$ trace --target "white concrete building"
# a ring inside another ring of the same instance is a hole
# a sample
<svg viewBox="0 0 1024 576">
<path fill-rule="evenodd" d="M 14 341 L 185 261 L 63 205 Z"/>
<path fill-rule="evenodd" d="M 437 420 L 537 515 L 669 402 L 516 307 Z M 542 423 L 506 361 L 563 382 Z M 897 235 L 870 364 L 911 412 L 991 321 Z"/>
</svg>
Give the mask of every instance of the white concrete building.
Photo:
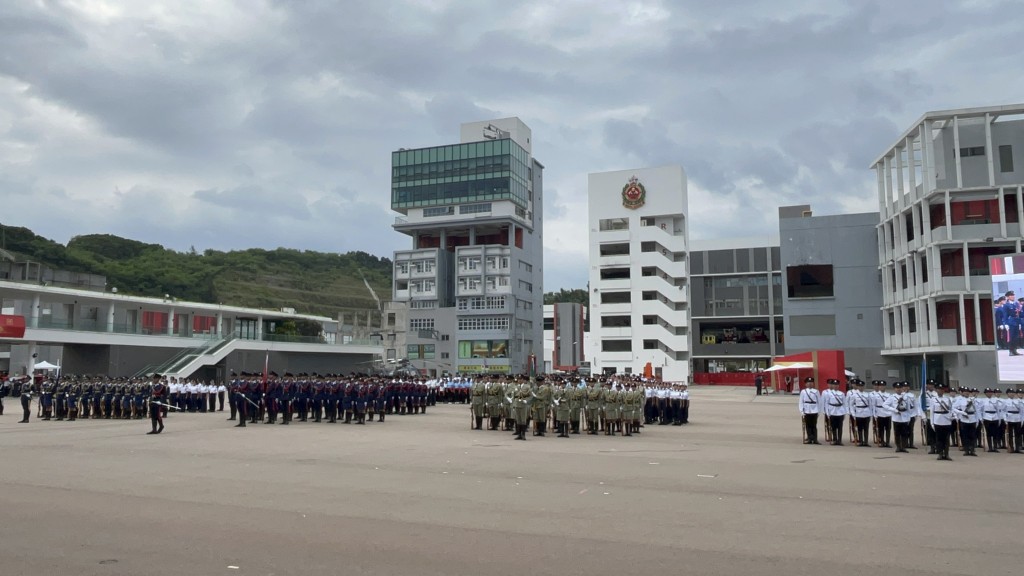
<svg viewBox="0 0 1024 576">
<path fill-rule="evenodd" d="M 686 175 L 679 165 L 589 174 L 590 301 L 591 331 L 594 342 L 593 372 L 598 373 L 642 373 L 649 362 L 654 374 L 670 381 L 687 381 L 690 374 L 688 295 L 688 228 Z"/>
<path fill-rule="evenodd" d="M 917 120 L 870 167 L 876 171 L 880 220 L 878 227 L 878 259 L 883 285 L 883 352 L 908 379 L 919 381 L 922 357 L 927 359 L 928 377 L 978 386 L 996 381 L 991 284 L 989 256 L 1022 252 L 1021 224 L 1024 220 L 1022 190 L 1024 182 L 1024 104 L 928 112 Z"/>
</svg>

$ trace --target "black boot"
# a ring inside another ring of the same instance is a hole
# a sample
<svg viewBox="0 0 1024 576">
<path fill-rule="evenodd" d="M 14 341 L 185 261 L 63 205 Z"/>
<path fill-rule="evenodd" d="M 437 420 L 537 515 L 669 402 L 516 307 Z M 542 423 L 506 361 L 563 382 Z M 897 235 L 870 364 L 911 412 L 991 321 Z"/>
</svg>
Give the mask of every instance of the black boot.
<svg viewBox="0 0 1024 576">
<path fill-rule="evenodd" d="M 483 417 L 476 417 L 475 420 L 476 426 L 475 430 L 482 430 Z"/>
<path fill-rule="evenodd" d="M 516 425 L 517 433 L 515 439 L 518 440 L 525 440 L 526 426 L 522 425 Z"/>
</svg>

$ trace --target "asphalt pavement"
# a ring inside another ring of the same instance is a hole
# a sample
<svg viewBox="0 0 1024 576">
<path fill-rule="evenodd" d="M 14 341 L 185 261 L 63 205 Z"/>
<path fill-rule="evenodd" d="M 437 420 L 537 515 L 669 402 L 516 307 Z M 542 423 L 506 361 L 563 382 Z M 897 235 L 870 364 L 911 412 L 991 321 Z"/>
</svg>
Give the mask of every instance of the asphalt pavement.
<svg viewBox="0 0 1024 576">
<path fill-rule="evenodd" d="M 691 423 L 685 426 L 648 426 L 634 438 L 578 435 L 514 441 L 511 432 L 471 431 L 468 405 L 439 405 L 421 415 L 389 416 L 385 423 L 260 425 L 234 429 L 225 414 L 171 414 L 164 434 L 149 436 L 149 421 L 89 421 L 17 423 L 21 412 L 11 399 L 0 421 L 0 575 L 466 575 L 627 574 L 860 575 L 871 573 L 922 575 L 1018 573 L 1024 561 L 1024 501 L 1019 495 L 1024 456 L 1000 453 L 939 463 L 923 448 L 905 456 L 886 449 L 802 445 L 795 396 L 754 396 L 751 388 L 698 388 L 692 391 Z"/>
</svg>

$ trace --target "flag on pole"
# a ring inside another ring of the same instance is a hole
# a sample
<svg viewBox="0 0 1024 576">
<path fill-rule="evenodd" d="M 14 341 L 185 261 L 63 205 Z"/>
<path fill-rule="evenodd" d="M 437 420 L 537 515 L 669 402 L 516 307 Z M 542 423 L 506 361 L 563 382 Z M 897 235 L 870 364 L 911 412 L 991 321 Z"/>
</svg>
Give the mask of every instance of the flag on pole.
<svg viewBox="0 0 1024 576">
<path fill-rule="evenodd" d="M 265 363 L 263 372 L 262 377 L 262 383 L 264 392 L 266 391 L 269 373 L 269 350 L 267 350 L 265 358 Z"/>
<path fill-rule="evenodd" d="M 926 354 L 922 352 L 921 375 L 920 398 L 921 410 L 922 412 L 921 417 L 923 418 L 927 417 L 927 408 L 926 398 L 927 394 L 926 385 L 928 379 L 927 376 L 927 363 Z"/>
</svg>

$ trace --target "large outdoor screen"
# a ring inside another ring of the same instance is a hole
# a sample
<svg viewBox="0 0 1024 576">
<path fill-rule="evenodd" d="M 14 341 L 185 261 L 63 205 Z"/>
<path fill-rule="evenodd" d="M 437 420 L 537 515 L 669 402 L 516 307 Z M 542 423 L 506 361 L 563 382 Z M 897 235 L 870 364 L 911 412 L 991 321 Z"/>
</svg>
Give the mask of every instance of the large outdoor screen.
<svg viewBox="0 0 1024 576">
<path fill-rule="evenodd" d="M 1021 299 L 1024 295 L 1024 254 L 994 256 L 990 258 L 990 271 L 992 278 L 992 294 L 997 360 L 998 379 L 1002 383 L 1024 383 L 1024 333 L 1021 328 L 1024 321 Z"/>
</svg>

